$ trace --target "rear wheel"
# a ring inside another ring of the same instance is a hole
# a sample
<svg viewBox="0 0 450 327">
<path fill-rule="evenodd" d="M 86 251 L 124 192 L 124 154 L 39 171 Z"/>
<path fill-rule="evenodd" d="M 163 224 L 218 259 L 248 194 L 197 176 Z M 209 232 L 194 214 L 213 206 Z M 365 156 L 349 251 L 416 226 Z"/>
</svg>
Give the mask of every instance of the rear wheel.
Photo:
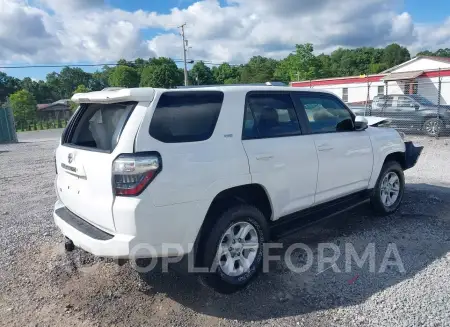
<svg viewBox="0 0 450 327">
<path fill-rule="evenodd" d="M 209 234 L 203 248 L 203 266 L 208 268 L 211 272 L 201 275 L 202 280 L 205 284 L 214 289 L 218 292 L 227 294 L 235 292 L 245 287 L 258 274 L 262 267 L 263 249 L 264 243 L 268 241 L 269 237 L 268 227 L 266 219 L 260 211 L 254 207 L 246 205 L 240 205 L 230 209 L 221 215 Z"/>
<path fill-rule="evenodd" d="M 439 136 L 439 135 L 443 129 L 444 124 L 442 120 L 438 118 L 431 118 L 427 120 L 426 120 L 423 126 L 423 131 L 429 136 L 435 137 Z"/>
<path fill-rule="evenodd" d="M 384 164 L 380 173 L 378 180 L 371 197 L 371 204 L 376 213 L 383 215 L 387 215 L 395 212 L 399 207 L 403 197 L 405 184 L 403 170 L 400 164 L 394 161 L 391 161 Z"/>
</svg>

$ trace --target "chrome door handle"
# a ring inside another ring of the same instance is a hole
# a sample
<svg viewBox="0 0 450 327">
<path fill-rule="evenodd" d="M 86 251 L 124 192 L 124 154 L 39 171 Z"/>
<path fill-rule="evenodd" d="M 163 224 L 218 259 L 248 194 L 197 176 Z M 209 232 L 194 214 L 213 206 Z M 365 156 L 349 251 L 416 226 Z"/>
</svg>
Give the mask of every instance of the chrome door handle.
<svg viewBox="0 0 450 327">
<path fill-rule="evenodd" d="M 329 151 L 333 149 L 334 148 L 326 144 L 324 144 L 322 145 L 317 146 L 318 151 Z"/>
<path fill-rule="evenodd" d="M 269 160 L 273 159 L 274 156 L 272 155 L 258 155 L 260 156 L 256 156 L 256 160 L 266 161 Z"/>
</svg>

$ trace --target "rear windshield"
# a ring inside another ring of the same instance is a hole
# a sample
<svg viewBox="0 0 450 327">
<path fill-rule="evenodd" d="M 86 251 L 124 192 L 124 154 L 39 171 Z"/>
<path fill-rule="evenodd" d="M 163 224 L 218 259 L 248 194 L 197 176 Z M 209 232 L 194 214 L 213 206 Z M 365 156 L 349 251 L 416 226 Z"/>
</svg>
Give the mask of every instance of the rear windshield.
<svg viewBox="0 0 450 327">
<path fill-rule="evenodd" d="M 185 92 L 166 92 L 161 95 L 150 124 L 150 135 L 154 138 L 162 142 L 168 143 L 189 142 L 201 141 L 209 139 L 214 131 L 223 101 L 224 95 L 221 91 L 187 91 Z"/>
<path fill-rule="evenodd" d="M 64 138 L 66 144 L 105 151 L 112 152 L 117 144 L 123 129 L 129 117 L 137 102 L 123 102 L 125 103 L 103 104 L 86 104 L 81 106 L 73 120 L 68 126 L 68 130 Z"/>
</svg>

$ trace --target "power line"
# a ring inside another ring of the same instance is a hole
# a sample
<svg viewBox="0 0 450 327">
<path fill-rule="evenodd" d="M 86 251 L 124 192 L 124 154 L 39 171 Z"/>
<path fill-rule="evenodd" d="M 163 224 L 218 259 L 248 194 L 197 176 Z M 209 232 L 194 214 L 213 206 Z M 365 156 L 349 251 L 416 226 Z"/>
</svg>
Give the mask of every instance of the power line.
<svg viewBox="0 0 450 327">
<path fill-rule="evenodd" d="M 119 66 L 124 64 L 112 63 L 100 63 L 98 64 L 65 64 L 45 65 L 29 65 L 9 66 L 0 66 L 0 69 L 12 69 L 31 68 L 54 68 L 75 67 L 88 67 L 109 66 Z M 175 62 L 181 62 L 184 60 L 178 59 L 171 59 Z"/>
<path fill-rule="evenodd" d="M 37 68 L 53 68 L 76 67 L 89 67 L 112 66 L 119 66 L 124 64 L 112 63 L 101 63 L 97 64 L 65 64 L 43 65 L 27 65 L 5 66 L 0 66 L 0 69 L 16 69 Z M 202 61 L 207 65 L 218 66 L 223 64 L 227 62 L 220 63 L 216 63 L 208 61 L 197 59 L 196 60 L 190 59 L 186 59 L 186 63 L 191 63 Z M 184 62 L 184 59 L 171 59 L 177 63 Z M 239 66 L 239 64 L 228 64 L 231 66 Z"/>
</svg>

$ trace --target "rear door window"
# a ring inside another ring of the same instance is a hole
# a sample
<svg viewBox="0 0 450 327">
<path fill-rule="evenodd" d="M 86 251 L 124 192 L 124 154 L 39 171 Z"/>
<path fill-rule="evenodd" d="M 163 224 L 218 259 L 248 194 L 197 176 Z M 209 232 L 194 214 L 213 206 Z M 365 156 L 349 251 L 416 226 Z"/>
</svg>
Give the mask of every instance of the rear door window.
<svg viewBox="0 0 450 327">
<path fill-rule="evenodd" d="M 190 142 L 203 141 L 209 139 L 213 133 L 217 122 L 224 98 L 223 92 L 217 91 L 187 91 L 183 92 L 166 92 L 161 95 L 150 124 L 149 132 L 152 137 L 162 142 L 169 143 Z"/>
<path fill-rule="evenodd" d="M 64 134 L 64 144 L 108 152 L 112 152 L 117 144 L 123 129 L 127 121 L 137 102 L 122 102 L 124 103 L 102 104 L 83 104 L 71 121 L 67 128 L 67 130 Z"/>
<path fill-rule="evenodd" d="M 414 102 L 409 98 L 405 96 L 400 96 L 399 98 L 398 96 L 398 101 L 397 106 L 403 108 L 410 108 L 414 106 Z"/>
<path fill-rule="evenodd" d="M 247 95 L 244 120 L 243 139 L 265 138 L 280 137 L 285 136 L 300 135 L 301 131 L 299 123 L 292 100 L 289 93 L 262 93 L 252 92 Z"/>
</svg>

